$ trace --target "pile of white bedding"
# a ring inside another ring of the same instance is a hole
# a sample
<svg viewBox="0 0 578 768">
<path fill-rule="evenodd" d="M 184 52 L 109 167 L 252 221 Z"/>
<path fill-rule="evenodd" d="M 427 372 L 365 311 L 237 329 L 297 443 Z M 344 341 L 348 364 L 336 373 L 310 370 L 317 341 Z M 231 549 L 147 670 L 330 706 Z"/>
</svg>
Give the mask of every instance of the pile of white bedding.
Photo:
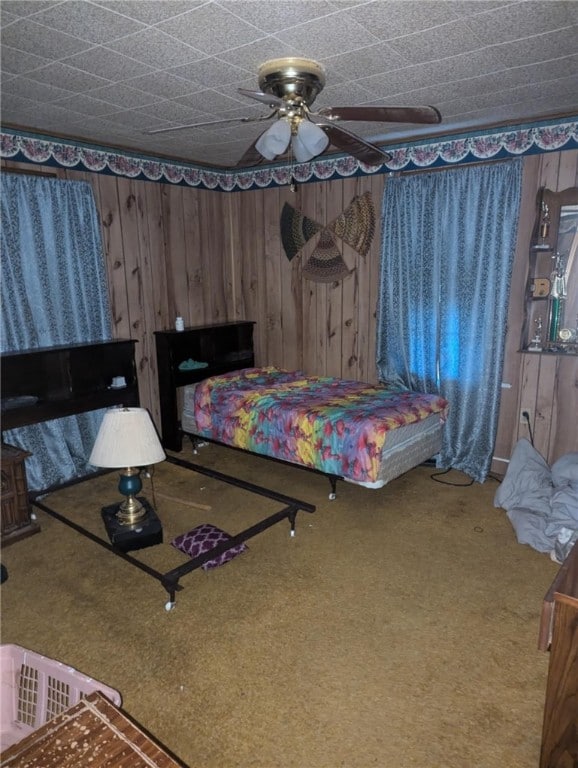
<svg viewBox="0 0 578 768">
<path fill-rule="evenodd" d="M 520 543 L 529 545 L 538 551 L 547 553 L 558 562 L 563 561 L 578 538 L 578 452 L 564 455 L 550 467 L 538 451 L 525 439 L 520 439 L 514 448 L 506 474 L 495 495 L 494 505 L 505 509 Z"/>
</svg>

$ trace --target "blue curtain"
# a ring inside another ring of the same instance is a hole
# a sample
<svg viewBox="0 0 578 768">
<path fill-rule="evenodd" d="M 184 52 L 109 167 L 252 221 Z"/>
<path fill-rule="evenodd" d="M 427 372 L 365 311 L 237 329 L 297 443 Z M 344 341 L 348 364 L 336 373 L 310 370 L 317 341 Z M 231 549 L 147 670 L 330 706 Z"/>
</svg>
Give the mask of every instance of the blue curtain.
<svg viewBox="0 0 578 768">
<path fill-rule="evenodd" d="M 99 225 L 92 189 L 88 183 L 4 173 L 1 179 L 1 249 L 1 347 L 3 352 L 32 348 L 107 340 L 111 338 L 110 312 Z M 87 462 L 103 412 L 91 412 L 3 432 L 3 441 L 23 448 L 34 454 L 25 461 L 29 487 L 37 490 L 81 476 L 91 469 Z"/>
<path fill-rule="evenodd" d="M 504 163 L 389 179 L 385 187 L 382 216 L 382 253 L 377 329 L 377 363 L 380 380 L 394 387 L 443 395 L 451 405 L 437 466 L 461 470 L 482 483 L 490 468 L 497 427 L 511 272 L 516 242 L 522 171 L 521 160 Z"/>
</svg>

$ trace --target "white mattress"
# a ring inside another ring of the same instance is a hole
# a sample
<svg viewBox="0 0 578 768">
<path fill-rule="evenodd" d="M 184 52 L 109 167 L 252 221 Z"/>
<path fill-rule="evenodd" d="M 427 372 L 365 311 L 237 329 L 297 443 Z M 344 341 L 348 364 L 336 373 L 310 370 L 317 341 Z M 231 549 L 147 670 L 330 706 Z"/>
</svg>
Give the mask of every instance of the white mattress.
<svg viewBox="0 0 578 768">
<path fill-rule="evenodd" d="M 379 473 L 379 479 L 372 483 L 366 483 L 345 479 L 349 482 L 368 488 L 376 489 L 382 487 L 392 480 L 436 455 L 441 450 L 442 431 L 443 425 L 439 414 L 432 414 L 424 420 L 394 429 L 389 431 L 382 453 L 382 460 Z M 188 434 L 195 435 L 199 434 L 194 415 L 194 392 L 196 385 L 192 384 L 184 388 L 184 398 L 181 416 L 181 426 L 183 431 Z"/>
</svg>

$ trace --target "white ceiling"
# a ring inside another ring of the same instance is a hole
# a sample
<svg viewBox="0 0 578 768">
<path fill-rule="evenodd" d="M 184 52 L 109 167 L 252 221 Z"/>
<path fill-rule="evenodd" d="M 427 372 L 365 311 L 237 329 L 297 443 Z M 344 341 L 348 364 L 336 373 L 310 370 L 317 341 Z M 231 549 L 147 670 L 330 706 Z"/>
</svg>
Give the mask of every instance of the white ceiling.
<svg viewBox="0 0 578 768">
<path fill-rule="evenodd" d="M 378 105 L 434 105 L 442 112 L 443 124 L 434 127 L 352 122 L 339 124 L 373 141 L 396 143 L 415 138 L 578 113 L 578 0 L 555 0 L 511 2 L 500 0 L 147 0 L 1 0 L 1 117 L 3 125 L 214 166 L 234 166 L 264 127 L 258 124 L 234 123 L 149 136 L 145 131 L 189 123 L 267 114 L 269 108 L 237 93 L 239 87 L 257 91 L 257 67 L 267 59 L 291 56 L 314 58 L 327 68 L 327 85 L 313 106 Z"/>
</svg>

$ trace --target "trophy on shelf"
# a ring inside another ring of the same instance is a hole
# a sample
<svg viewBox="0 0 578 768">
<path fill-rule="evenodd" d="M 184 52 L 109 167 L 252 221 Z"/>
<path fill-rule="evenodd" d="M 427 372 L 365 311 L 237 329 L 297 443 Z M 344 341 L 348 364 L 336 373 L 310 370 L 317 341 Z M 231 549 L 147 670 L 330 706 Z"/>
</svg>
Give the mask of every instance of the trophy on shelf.
<svg viewBox="0 0 578 768">
<path fill-rule="evenodd" d="M 550 246 L 547 240 L 550 230 L 550 215 L 549 206 L 542 199 L 541 204 L 541 210 L 538 234 L 538 239 L 532 246 L 532 250 L 537 251 L 546 251 L 550 250 Z"/>
<path fill-rule="evenodd" d="M 551 283 L 550 300 L 550 321 L 548 338 L 550 342 L 555 342 L 559 340 L 559 333 L 562 323 L 564 312 L 564 303 L 567 297 L 566 277 L 565 268 L 565 258 L 558 253 L 552 257 L 555 262 L 554 267 L 550 279 Z"/>
<path fill-rule="evenodd" d="M 536 331 L 533 338 L 532 338 L 528 347 L 528 351 L 542 351 L 542 330 L 543 324 L 542 317 L 538 316 L 534 321 L 536 327 Z"/>
</svg>

